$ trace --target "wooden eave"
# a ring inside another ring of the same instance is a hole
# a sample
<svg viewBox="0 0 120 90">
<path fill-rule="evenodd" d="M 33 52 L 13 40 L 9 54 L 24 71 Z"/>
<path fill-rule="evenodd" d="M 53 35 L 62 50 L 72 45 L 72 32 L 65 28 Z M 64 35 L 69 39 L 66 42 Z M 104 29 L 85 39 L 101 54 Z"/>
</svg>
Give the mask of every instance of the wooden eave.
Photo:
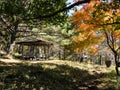
<svg viewBox="0 0 120 90">
<path fill-rule="evenodd" d="M 30 46 L 49 46 L 54 44 L 52 43 L 47 41 L 41 40 L 27 40 L 25 41 L 19 41 L 15 43 L 17 44 Z"/>
</svg>

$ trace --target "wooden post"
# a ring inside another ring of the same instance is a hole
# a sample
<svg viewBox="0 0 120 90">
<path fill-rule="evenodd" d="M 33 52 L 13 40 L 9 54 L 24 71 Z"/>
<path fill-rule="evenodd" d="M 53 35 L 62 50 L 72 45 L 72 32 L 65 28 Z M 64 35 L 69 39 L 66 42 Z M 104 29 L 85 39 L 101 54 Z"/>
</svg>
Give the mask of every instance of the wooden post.
<svg viewBox="0 0 120 90">
<path fill-rule="evenodd" d="M 21 51 L 23 57 L 24 51 L 24 47 L 25 46 L 21 45 Z"/>
<path fill-rule="evenodd" d="M 49 59 L 50 55 L 50 46 L 48 44 L 48 54 L 47 52 L 48 56 L 47 58 Z"/>
<path fill-rule="evenodd" d="M 33 47 L 33 55 L 35 55 L 35 44 Z"/>
<path fill-rule="evenodd" d="M 39 56 L 40 60 L 42 56 L 42 51 L 40 46 L 39 48 Z"/>
<path fill-rule="evenodd" d="M 45 58 L 44 55 L 44 46 L 41 46 L 41 58 L 44 59 Z"/>
<path fill-rule="evenodd" d="M 44 58 L 46 61 L 46 46 L 44 46 Z"/>
<path fill-rule="evenodd" d="M 20 55 L 21 53 L 21 45 L 17 45 L 18 50 L 17 51 Z"/>
</svg>

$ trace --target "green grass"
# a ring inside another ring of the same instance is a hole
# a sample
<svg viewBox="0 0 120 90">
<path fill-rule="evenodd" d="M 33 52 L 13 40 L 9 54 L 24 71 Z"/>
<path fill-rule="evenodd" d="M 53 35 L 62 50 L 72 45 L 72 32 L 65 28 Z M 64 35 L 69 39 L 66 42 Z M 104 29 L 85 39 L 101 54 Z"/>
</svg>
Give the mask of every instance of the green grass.
<svg viewBox="0 0 120 90">
<path fill-rule="evenodd" d="M 95 65 L 91 64 L 82 64 L 74 62 L 66 61 L 55 60 L 51 61 L 50 61 L 31 63 L 29 61 L 24 63 L 10 63 L 0 62 L 0 90 L 99 90 L 103 89 L 108 90 L 116 90 L 120 88 L 119 82 L 120 82 L 119 76 L 118 78 L 112 67 L 110 68 L 109 69 L 102 66 Z"/>
</svg>

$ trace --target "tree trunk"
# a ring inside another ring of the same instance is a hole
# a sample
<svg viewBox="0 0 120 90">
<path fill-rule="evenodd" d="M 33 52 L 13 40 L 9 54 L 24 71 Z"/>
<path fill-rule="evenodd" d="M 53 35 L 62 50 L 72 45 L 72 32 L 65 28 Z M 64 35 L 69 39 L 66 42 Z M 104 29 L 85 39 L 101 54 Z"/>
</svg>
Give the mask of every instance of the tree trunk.
<svg viewBox="0 0 120 90">
<path fill-rule="evenodd" d="M 12 41 L 14 42 L 10 44 L 9 53 L 7 54 L 12 55 L 13 54 L 15 43 L 15 41 Z"/>
<path fill-rule="evenodd" d="M 116 73 L 119 77 L 120 74 L 119 73 L 118 66 L 119 68 L 118 63 L 118 59 L 117 61 L 118 57 L 117 59 L 118 55 L 116 54 L 114 54 L 115 62 L 115 67 Z"/>
<path fill-rule="evenodd" d="M 15 44 L 16 36 L 18 29 L 18 23 L 16 23 L 16 24 L 13 31 L 11 32 L 10 43 L 8 54 L 11 55 L 13 54 L 13 52 Z"/>
<path fill-rule="evenodd" d="M 65 61 L 66 57 L 66 50 L 64 46 L 64 52 L 63 50 L 64 56 L 63 58 Z"/>
<path fill-rule="evenodd" d="M 59 50 L 59 60 L 61 60 L 61 50 Z"/>
</svg>

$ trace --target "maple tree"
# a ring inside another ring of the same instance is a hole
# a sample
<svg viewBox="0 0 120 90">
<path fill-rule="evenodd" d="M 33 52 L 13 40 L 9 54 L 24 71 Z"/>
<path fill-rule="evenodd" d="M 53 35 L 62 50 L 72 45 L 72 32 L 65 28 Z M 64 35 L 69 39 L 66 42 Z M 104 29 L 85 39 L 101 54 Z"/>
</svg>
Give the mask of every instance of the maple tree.
<svg viewBox="0 0 120 90">
<path fill-rule="evenodd" d="M 108 47 L 112 52 L 114 56 L 116 67 L 116 71 L 118 76 L 119 74 L 118 69 L 119 65 L 118 63 L 119 59 L 120 47 L 120 13 L 120 6 L 119 2 L 114 1 L 112 2 L 102 2 L 102 0 L 92 0 L 90 3 L 86 4 L 83 5 L 83 9 L 79 10 L 77 10 L 74 14 L 72 18 L 72 22 L 74 26 L 74 29 L 78 31 L 76 32 L 79 32 L 79 35 L 73 37 L 73 43 L 75 47 L 75 50 L 82 50 L 89 49 L 90 51 L 90 53 L 93 52 L 93 53 L 97 51 L 97 48 L 93 48 L 93 46 L 98 45 L 99 45 L 105 41 Z M 94 49 L 92 50 L 90 50 L 90 49 Z"/>
<path fill-rule="evenodd" d="M 79 31 L 79 35 L 78 36 L 74 36 L 73 39 L 74 45 L 75 43 L 75 47 L 77 50 L 77 48 L 85 50 L 83 49 L 85 49 L 89 46 L 90 48 L 93 44 L 94 45 L 99 41 L 101 41 L 101 37 L 96 34 L 96 33 L 98 26 L 96 28 L 96 25 L 92 23 L 92 24 L 88 21 L 92 21 L 92 15 L 90 14 L 93 10 L 93 4 L 94 6 L 93 0 L 92 2 L 86 5 L 85 4 L 82 10 L 80 10 L 76 11 L 73 16 L 72 19 L 72 23 L 74 24 L 74 28 L 76 31 L 76 28 L 78 33 Z"/>
</svg>

